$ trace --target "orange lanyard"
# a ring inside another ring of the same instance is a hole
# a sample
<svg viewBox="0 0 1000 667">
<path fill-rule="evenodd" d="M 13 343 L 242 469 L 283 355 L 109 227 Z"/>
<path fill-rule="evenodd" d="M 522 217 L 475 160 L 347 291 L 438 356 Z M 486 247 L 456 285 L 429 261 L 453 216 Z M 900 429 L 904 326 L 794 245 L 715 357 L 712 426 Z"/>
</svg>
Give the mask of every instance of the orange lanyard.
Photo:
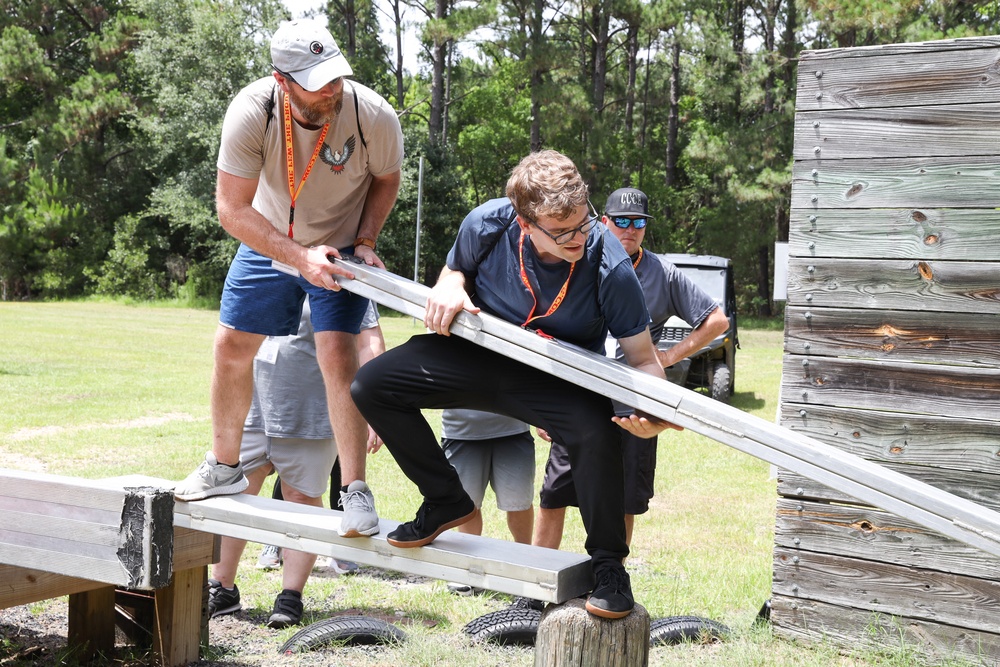
<svg viewBox="0 0 1000 667">
<path fill-rule="evenodd" d="M 637 257 L 635 260 L 632 265 L 634 270 L 636 269 L 638 265 L 641 261 L 643 256 L 643 248 L 640 246 Z"/>
<path fill-rule="evenodd" d="M 329 128 L 329 124 L 325 124 L 313 152 L 312 156 L 307 165 L 297 189 L 294 182 L 294 156 L 292 132 L 292 120 L 290 109 L 289 95 L 285 94 L 284 98 L 283 113 L 285 140 L 287 173 L 290 196 L 291 200 L 289 214 L 288 238 L 294 238 L 293 233 L 296 200 L 303 186 L 307 179 L 320 152 Z"/>
<path fill-rule="evenodd" d="M 521 280 L 532 296 L 533 300 L 533 306 L 527 318 L 521 326 L 525 328 L 531 321 L 552 315 L 558 309 L 565 298 L 572 275 L 575 268 L 575 262 L 571 263 L 568 277 L 560 289 L 556 297 L 545 314 L 532 317 L 538 304 L 537 298 L 528 278 L 524 262 L 524 243 L 525 235 L 522 231 L 519 241 L 519 252 L 520 274 Z"/>
</svg>

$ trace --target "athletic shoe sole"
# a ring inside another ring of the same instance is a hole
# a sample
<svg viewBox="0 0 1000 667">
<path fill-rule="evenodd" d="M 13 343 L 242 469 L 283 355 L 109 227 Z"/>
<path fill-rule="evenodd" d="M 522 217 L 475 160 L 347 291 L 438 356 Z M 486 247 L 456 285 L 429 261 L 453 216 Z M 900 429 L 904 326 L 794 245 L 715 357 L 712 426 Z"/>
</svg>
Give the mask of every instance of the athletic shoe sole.
<svg viewBox="0 0 1000 667">
<path fill-rule="evenodd" d="M 240 480 L 232 484 L 218 487 L 214 487 L 203 491 L 187 494 L 179 494 L 175 493 L 174 496 L 177 500 L 186 501 L 191 501 L 204 499 L 212 496 L 223 495 L 233 495 L 241 493 L 248 488 L 249 483 L 245 476 Z"/>
<path fill-rule="evenodd" d="M 210 616 L 210 618 L 214 618 L 219 616 L 233 614 L 240 611 L 242 607 L 241 603 L 237 603 L 237 604 L 227 607 L 220 609 L 215 610 Z"/>
<path fill-rule="evenodd" d="M 446 523 L 441 526 L 431 535 L 421 539 L 404 542 L 396 540 L 392 538 L 387 538 L 387 542 L 391 545 L 400 548 L 412 548 L 424 546 L 430 543 L 443 532 L 450 529 L 466 523 L 474 518 L 479 510 L 474 508 L 472 512 L 461 518 Z"/>
<path fill-rule="evenodd" d="M 588 600 L 585 606 L 586 610 L 591 614 L 599 617 L 614 620 L 624 618 L 631 614 L 633 610 L 631 609 L 621 612 L 616 612 L 604 609 L 591 605 L 590 601 Z"/>
<path fill-rule="evenodd" d="M 363 530 L 351 529 L 345 532 L 341 532 L 338 528 L 338 535 L 345 538 L 368 537 L 379 533 L 379 526 L 377 525 L 372 528 L 367 530 Z"/>
</svg>

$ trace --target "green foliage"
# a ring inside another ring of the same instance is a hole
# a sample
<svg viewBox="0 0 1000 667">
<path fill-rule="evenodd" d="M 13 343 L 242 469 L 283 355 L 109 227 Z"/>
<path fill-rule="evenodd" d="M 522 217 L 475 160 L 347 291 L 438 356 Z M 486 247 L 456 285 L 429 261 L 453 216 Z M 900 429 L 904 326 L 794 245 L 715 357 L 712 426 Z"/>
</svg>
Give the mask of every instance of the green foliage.
<svg viewBox="0 0 1000 667">
<path fill-rule="evenodd" d="M 462 220 L 471 208 L 462 194 L 462 185 L 457 173 L 453 152 L 447 147 L 432 145 L 420 130 L 404 130 L 404 138 L 407 148 L 402 172 L 402 184 L 397 202 L 379 237 L 379 254 L 388 269 L 400 275 L 410 277 L 414 276 L 414 259 L 416 238 L 420 159 L 424 157 L 423 180 L 423 191 L 420 197 L 420 263 L 418 271 L 418 281 L 431 284 L 436 280 Z"/>
<path fill-rule="evenodd" d="M 392 99 L 395 93 L 395 83 L 390 71 L 386 66 L 388 51 L 380 36 L 379 13 L 376 3 L 371 0 L 329 0 L 327 4 L 328 28 L 347 58 L 353 72 L 352 78 L 377 92 L 387 99 Z"/>
<path fill-rule="evenodd" d="M 137 48 L 133 52 L 134 76 L 140 83 L 143 102 L 133 120 L 137 146 L 144 158 L 144 168 L 157 179 L 141 210 L 117 222 L 114 248 L 96 274 L 101 293 L 153 297 L 179 293 L 181 286 L 189 297 L 217 299 L 236 245 L 218 223 L 214 212 L 215 164 L 222 121 L 230 101 L 242 87 L 270 71 L 269 36 L 285 11 L 273 0 L 242 3 L 193 0 L 165 3 L 154 0 L 134 0 L 134 6 L 149 28 L 142 31 Z M 140 232 L 138 242 L 129 236 L 128 229 Z M 150 275 L 141 275 L 143 266 Z"/>
<path fill-rule="evenodd" d="M 520 159 L 530 151 L 529 138 L 524 129 L 530 124 L 530 104 L 529 91 L 524 85 L 524 64 L 514 61 L 502 61 L 490 71 L 478 72 L 479 85 L 474 88 L 461 100 L 451 118 L 462 128 L 458 135 L 456 151 L 470 200 L 478 204 L 492 198 L 503 196 L 505 185 L 510 172 Z"/>
<path fill-rule="evenodd" d="M 386 21 L 373 0 L 327 0 L 329 26 L 350 59 L 356 78 L 395 102 L 404 126 L 407 153 L 401 194 L 380 241 L 380 252 L 393 271 L 412 276 L 416 229 L 418 157 L 425 156 L 420 280 L 433 281 L 462 218 L 476 204 L 501 194 L 510 168 L 534 146 L 561 150 L 579 165 L 598 208 L 609 192 L 627 183 L 648 192 L 653 216 L 646 237 L 650 249 L 725 255 L 735 260 L 740 306 L 766 317 L 773 309 L 768 293 L 772 243 L 787 237 L 796 57 L 801 49 L 951 38 L 1000 33 L 1000 4 L 995 0 L 772 0 L 661 0 L 596 0 L 570 5 L 520 0 L 448 3 L 410 2 L 406 7 L 428 21 L 418 29 L 426 54 L 438 43 L 438 77 L 426 69 L 407 78 L 403 100 L 398 100 L 379 23 Z M 270 71 L 269 37 L 287 12 L 277 0 L 77 0 L 70 5 L 42 0 L 0 1 L 0 299 L 73 296 L 94 291 L 142 298 L 176 295 L 192 302 L 216 300 L 235 245 L 217 222 L 214 207 L 215 167 L 221 123 L 230 100 L 243 86 Z M 678 47 L 677 89 L 672 98 L 673 47 Z M 433 115 L 438 149 L 426 145 Z"/>
</svg>

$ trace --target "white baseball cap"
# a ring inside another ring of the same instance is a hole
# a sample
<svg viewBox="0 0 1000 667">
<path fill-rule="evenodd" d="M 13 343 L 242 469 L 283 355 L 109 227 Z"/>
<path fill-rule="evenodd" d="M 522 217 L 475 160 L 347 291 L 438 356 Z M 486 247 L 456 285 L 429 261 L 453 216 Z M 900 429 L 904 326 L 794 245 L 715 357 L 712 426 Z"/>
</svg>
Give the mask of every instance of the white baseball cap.
<svg viewBox="0 0 1000 667">
<path fill-rule="evenodd" d="M 296 20 L 283 23 L 275 33 L 271 41 L 271 51 L 272 65 L 280 74 L 289 76 L 307 91 L 316 91 L 334 79 L 353 74 L 352 69 L 330 33 L 320 22 L 308 20 Z"/>
</svg>

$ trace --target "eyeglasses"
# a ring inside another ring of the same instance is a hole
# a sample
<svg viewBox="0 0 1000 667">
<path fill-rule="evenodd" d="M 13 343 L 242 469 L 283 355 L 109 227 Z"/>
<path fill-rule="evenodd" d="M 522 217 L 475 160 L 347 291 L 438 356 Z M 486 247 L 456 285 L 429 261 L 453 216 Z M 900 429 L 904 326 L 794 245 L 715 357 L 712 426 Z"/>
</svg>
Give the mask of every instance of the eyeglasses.
<svg viewBox="0 0 1000 667">
<path fill-rule="evenodd" d="M 568 231 L 557 234 L 553 234 L 526 216 L 522 216 L 529 222 L 551 239 L 558 245 L 563 245 L 569 242 L 578 232 L 586 236 L 595 227 L 598 221 L 598 214 L 588 199 L 588 207 L 590 211 L 588 219 L 581 225 Z"/>
<path fill-rule="evenodd" d="M 647 218 L 633 218 L 617 216 L 611 218 L 616 226 L 617 228 L 626 229 L 631 225 L 636 229 L 643 229 L 647 223 Z"/>
</svg>

